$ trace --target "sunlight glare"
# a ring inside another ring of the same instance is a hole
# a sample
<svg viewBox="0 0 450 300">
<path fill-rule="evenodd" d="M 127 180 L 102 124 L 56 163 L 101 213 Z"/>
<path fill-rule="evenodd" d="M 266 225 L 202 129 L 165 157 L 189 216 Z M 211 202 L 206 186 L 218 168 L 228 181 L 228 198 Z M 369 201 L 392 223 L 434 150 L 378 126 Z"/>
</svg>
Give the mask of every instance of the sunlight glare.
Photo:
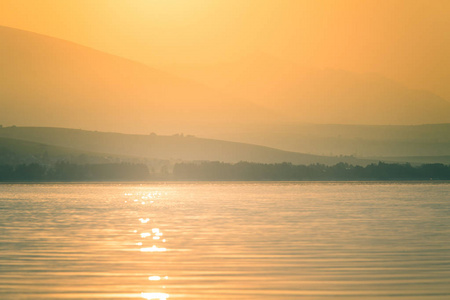
<svg viewBox="0 0 450 300">
<path fill-rule="evenodd" d="M 151 247 L 145 248 L 141 248 L 140 251 L 143 252 L 164 252 L 168 249 L 164 248 L 158 248 L 158 247 L 154 245 Z"/>
<path fill-rule="evenodd" d="M 161 280 L 161 277 L 159 276 L 150 276 L 148 279 L 151 281 L 157 281 Z"/>
<path fill-rule="evenodd" d="M 168 298 L 169 298 L 169 294 L 163 293 L 141 293 L 142 298 L 144 298 L 148 300 L 164 300 Z"/>
</svg>

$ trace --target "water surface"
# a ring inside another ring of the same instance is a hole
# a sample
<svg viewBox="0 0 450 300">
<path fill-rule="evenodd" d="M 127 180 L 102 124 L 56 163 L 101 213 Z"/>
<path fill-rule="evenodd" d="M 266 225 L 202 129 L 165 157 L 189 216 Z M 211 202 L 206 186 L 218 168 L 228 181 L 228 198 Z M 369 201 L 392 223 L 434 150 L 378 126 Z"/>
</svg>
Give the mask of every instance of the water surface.
<svg viewBox="0 0 450 300">
<path fill-rule="evenodd" d="M 0 299 L 298 299 L 450 299 L 450 183 L 160 183 L 136 184 L 0 184 Z"/>
</svg>

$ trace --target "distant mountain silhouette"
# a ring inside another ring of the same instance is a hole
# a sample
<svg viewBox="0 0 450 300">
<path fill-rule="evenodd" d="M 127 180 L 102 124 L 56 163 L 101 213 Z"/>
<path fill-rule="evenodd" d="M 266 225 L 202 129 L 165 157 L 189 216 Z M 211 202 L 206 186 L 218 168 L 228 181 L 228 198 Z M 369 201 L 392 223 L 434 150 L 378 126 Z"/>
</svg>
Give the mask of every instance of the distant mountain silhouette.
<svg viewBox="0 0 450 300">
<path fill-rule="evenodd" d="M 234 120 L 247 120 L 264 119 L 270 116 L 268 112 L 246 101 L 234 99 L 196 82 L 180 78 L 142 64 L 63 40 L 25 31 L 0 26 L 0 124 L 19 125 L 57 126 L 128 132 L 148 132 L 165 130 L 169 132 L 179 132 L 185 124 L 199 123 L 203 125 L 209 122 L 230 122 Z"/>
<path fill-rule="evenodd" d="M 360 74 L 342 70 L 306 68 L 262 53 L 257 53 L 236 62 L 210 65 L 173 65 L 163 67 L 168 71 L 203 83 L 236 97 L 244 98 L 258 104 L 263 105 L 275 112 L 289 116 L 288 120 L 301 122 L 331 124 L 377 124 L 382 125 L 395 124 L 399 125 L 437 123 L 450 123 L 450 102 L 428 91 L 415 90 L 376 74 Z"/>
<path fill-rule="evenodd" d="M 330 165 L 340 162 L 345 162 L 358 165 L 364 165 L 374 162 L 373 160 L 362 160 L 351 157 L 332 157 L 313 155 L 284 151 L 272 148 L 248 144 L 198 138 L 191 136 L 176 135 L 170 136 L 160 136 L 155 134 L 147 135 L 135 135 L 60 128 L 20 127 L 5 127 L 0 129 L 0 137 L 74 149 L 91 153 L 103 153 L 114 156 L 142 157 L 140 158 L 179 161 L 219 161 L 231 163 L 242 161 L 265 163 L 273 163 L 290 162 L 296 164 L 311 164 L 318 163 Z"/>
<path fill-rule="evenodd" d="M 321 155 L 353 155 L 359 157 L 402 157 L 406 158 L 396 161 L 410 161 L 408 157 L 424 158 L 429 156 L 431 160 L 427 159 L 421 162 L 433 162 L 440 157 L 444 159 L 437 162 L 446 162 L 445 157 L 450 155 L 450 124 L 400 125 L 359 125 L 325 124 L 306 124 L 285 122 L 277 124 L 237 125 L 232 124 L 226 129 L 214 128 L 205 128 L 201 136 L 206 137 L 220 137 L 220 139 L 262 145 L 288 151 Z"/>
<path fill-rule="evenodd" d="M 103 153 L 98 153 L 70 148 L 50 145 L 42 143 L 33 142 L 8 138 L 0 137 L 0 164 L 13 164 L 34 163 L 49 164 L 61 161 L 65 161 L 75 163 L 105 163 L 128 162 L 141 162 L 135 157 L 131 157 L 107 154 Z"/>
</svg>

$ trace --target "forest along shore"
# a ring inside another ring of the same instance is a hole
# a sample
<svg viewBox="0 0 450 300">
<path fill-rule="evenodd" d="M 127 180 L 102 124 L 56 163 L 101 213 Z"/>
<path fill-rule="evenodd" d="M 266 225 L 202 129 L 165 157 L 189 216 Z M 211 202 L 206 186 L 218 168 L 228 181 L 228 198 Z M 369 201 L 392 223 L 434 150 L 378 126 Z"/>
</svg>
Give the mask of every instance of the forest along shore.
<svg viewBox="0 0 450 300">
<path fill-rule="evenodd" d="M 241 162 L 235 164 L 219 162 L 187 162 L 175 164 L 172 170 L 164 170 L 164 172 L 156 172 L 144 164 L 122 163 L 94 164 L 79 164 L 64 162 L 58 162 L 54 164 L 41 164 L 37 163 L 12 165 L 8 164 L 0 165 L 0 182 L 21 182 L 100 181 L 146 181 L 150 180 L 201 181 L 300 181 L 304 180 L 321 181 L 339 180 L 348 181 L 391 180 L 450 180 L 450 165 L 438 164 L 424 164 L 417 167 L 410 164 L 392 164 L 380 162 L 376 164 L 371 164 L 364 167 L 341 163 L 331 166 L 319 164 L 305 165 L 296 165 L 289 163 L 269 164 Z"/>
</svg>

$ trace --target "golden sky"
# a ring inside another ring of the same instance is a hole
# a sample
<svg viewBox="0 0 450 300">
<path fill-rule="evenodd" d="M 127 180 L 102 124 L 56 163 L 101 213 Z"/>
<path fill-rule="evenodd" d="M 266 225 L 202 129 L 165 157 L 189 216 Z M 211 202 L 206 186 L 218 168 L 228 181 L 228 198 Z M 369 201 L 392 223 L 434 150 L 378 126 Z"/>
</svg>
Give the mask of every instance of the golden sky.
<svg viewBox="0 0 450 300">
<path fill-rule="evenodd" d="M 0 0 L 0 25 L 22 29 L 61 38 L 152 65 L 171 63 L 212 63 L 235 60 L 255 53 L 262 52 L 303 65 L 325 68 L 336 68 L 359 72 L 376 72 L 399 81 L 413 88 L 428 89 L 450 100 L 450 0 L 296 0 L 85 0 Z"/>
</svg>

